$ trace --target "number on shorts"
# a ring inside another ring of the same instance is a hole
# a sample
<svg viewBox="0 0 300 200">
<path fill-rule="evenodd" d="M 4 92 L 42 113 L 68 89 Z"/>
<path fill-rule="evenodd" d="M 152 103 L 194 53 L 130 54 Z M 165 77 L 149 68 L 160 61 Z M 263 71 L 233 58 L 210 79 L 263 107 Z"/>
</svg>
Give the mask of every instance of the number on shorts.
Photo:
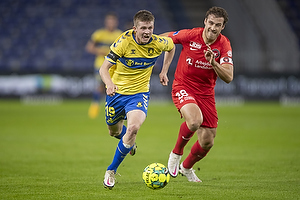
<svg viewBox="0 0 300 200">
<path fill-rule="evenodd" d="M 110 117 L 114 117 L 115 115 L 115 111 L 114 107 L 110 107 L 106 106 L 105 109 L 106 115 Z"/>
<path fill-rule="evenodd" d="M 189 96 L 188 95 L 188 93 L 184 90 L 180 90 L 180 91 L 176 93 L 176 95 L 180 101 L 183 97 Z"/>
</svg>

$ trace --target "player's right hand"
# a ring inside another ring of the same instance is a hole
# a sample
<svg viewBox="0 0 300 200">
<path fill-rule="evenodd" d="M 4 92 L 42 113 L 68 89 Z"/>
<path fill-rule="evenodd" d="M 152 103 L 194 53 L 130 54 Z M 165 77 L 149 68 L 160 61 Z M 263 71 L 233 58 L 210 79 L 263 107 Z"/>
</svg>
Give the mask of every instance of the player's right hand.
<svg viewBox="0 0 300 200">
<path fill-rule="evenodd" d="M 161 73 L 159 74 L 160 82 L 163 86 L 167 86 L 169 81 L 169 80 L 166 74 Z"/>
<path fill-rule="evenodd" d="M 114 96 L 116 91 L 118 90 L 118 87 L 116 85 L 112 84 L 113 85 L 107 85 L 106 91 L 107 95 L 112 96 Z"/>
</svg>

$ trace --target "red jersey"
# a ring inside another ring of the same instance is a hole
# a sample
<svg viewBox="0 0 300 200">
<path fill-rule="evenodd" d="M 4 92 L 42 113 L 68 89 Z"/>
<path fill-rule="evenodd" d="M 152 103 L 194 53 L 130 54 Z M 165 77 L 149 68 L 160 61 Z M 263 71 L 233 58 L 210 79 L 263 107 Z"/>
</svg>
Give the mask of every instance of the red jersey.
<svg viewBox="0 0 300 200">
<path fill-rule="evenodd" d="M 189 88 L 189 90 L 196 94 L 208 96 L 214 95 L 214 88 L 216 83 L 217 75 L 209 62 L 205 59 L 204 52 L 207 48 L 207 47 L 202 37 L 202 35 L 204 28 L 195 28 L 191 29 L 186 29 L 175 32 L 171 32 L 169 35 L 173 40 L 175 44 L 182 44 L 182 50 L 178 62 L 174 80 L 173 85 L 174 86 L 179 84 Z M 215 59 L 218 63 L 222 64 L 224 63 L 233 64 L 232 57 L 232 49 L 229 40 L 224 35 L 220 34 L 215 42 L 209 46 L 215 54 Z"/>
</svg>

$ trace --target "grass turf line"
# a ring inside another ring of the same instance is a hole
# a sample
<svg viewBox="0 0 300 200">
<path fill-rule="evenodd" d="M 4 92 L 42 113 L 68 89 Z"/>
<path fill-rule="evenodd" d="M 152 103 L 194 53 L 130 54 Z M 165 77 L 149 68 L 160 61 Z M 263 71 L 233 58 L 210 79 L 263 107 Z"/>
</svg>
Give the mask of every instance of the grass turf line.
<svg viewBox="0 0 300 200">
<path fill-rule="evenodd" d="M 138 152 L 134 157 L 127 156 L 117 171 L 122 175 L 118 178 L 118 182 L 112 191 L 104 189 L 102 183 L 105 170 L 111 161 L 117 144 L 117 140 L 109 136 L 104 119 L 104 112 L 102 108 L 99 118 L 92 120 L 87 117 L 87 111 L 90 101 L 66 101 L 59 105 L 24 105 L 16 101 L 0 100 L 0 199 L 159 199 L 295 199 L 299 199 L 300 177 L 299 169 L 300 163 L 300 107 L 283 107 L 275 103 L 248 103 L 243 106 L 218 107 L 219 123 L 215 145 L 206 158 L 195 165 L 196 173 L 204 183 L 188 183 L 185 177 L 179 176 L 171 181 L 164 189 L 154 191 L 146 187 L 141 178 L 143 169 L 152 162 L 160 162 L 167 165 L 168 156 L 175 143 L 179 126 L 183 122 L 172 103 L 150 103 L 148 115 L 137 136 Z M 195 135 L 185 148 L 184 157 L 186 157 L 192 145 L 197 140 Z"/>
</svg>

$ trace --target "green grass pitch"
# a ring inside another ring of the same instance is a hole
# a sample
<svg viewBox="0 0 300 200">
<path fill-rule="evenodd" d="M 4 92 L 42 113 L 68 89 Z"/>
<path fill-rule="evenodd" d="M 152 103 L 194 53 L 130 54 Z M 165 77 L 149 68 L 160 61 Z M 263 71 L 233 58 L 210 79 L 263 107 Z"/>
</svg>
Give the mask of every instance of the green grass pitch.
<svg viewBox="0 0 300 200">
<path fill-rule="evenodd" d="M 87 110 L 90 102 L 86 100 L 76 101 L 66 101 L 58 105 L 25 105 L 16 100 L 0 100 L 0 199 L 8 200 L 13 199 L 73 199 L 83 200 L 104 199 L 197 199 L 264 199 L 300 199 L 300 107 L 283 107 L 276 103 L 247 103 L 242 106 L 218 106 L 219 124 L 215 145 L 206 158 L 195 165 L 196 173 L 204 183 L 189 183 L 185 177 L 172 178 L 167 186 L 160 190 L 152 190 L 146 187 L 142 180 L 143 169 L 152 162 L 160 162 L 167 165 L 168 156 L 175 143 L 179 127 L 182 122 L 176 109 L 172 103 L 162 103 L 150 102 L 148 116 L 138 134 L 137 139 L 138 150 L 135 156 L 127 156 L 117 171 L 122 175 L 117 177 L 118 182 L 112 190 L 105 189 L 102 184 L 103 178 L 106 168 L 111 162 L 117 144 L 117 140 L 109 136 L 104 119 L 104 113 L 102 109 L 99 119 L 92 120 L 87 117 Z M 195 135 L 185 149 L 184 156 L 185 158 L 196 139 Z"/>
</svg>

